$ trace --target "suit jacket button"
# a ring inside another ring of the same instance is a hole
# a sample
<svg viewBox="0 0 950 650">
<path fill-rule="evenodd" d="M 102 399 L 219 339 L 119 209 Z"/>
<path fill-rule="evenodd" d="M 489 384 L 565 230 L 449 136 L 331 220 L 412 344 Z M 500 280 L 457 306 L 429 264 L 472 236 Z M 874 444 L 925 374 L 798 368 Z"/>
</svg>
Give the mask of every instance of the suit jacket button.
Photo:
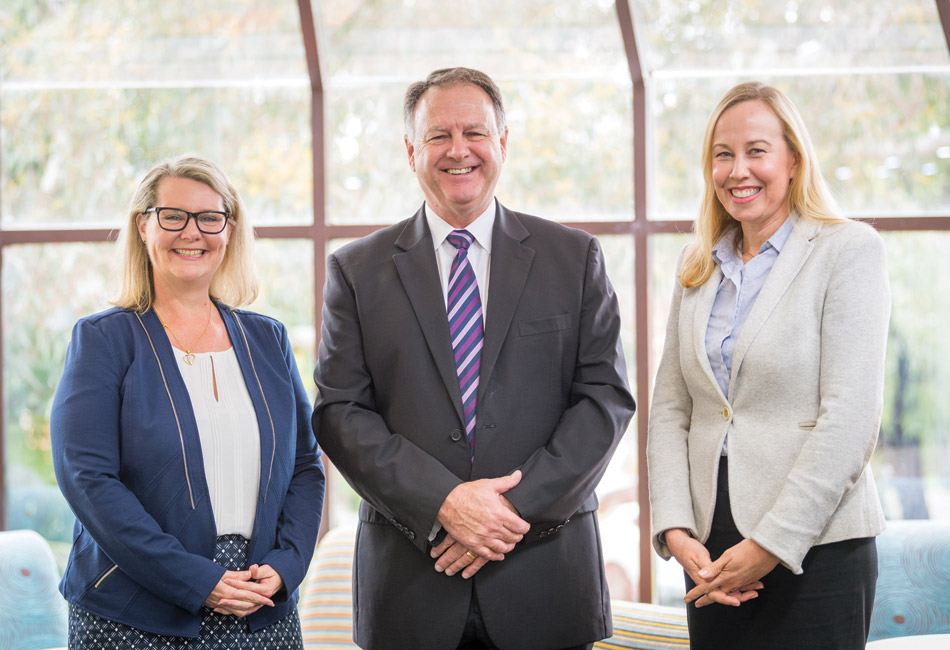
<svg viewBox="0 0 950 650">
<path fill-rule="evenodd" d="M 450 437 L 453 442 L 458 442 L 462 437 L 462 433 L 460 429 L 452 429 L 450 433 Z"/>
<path fill-rule="evenodd" d="M 728 407 L 724 407 L 722 411 L 722 415 L 724 420 L 728 421 L 731 415 L 730 410 Z"/>
</svg>

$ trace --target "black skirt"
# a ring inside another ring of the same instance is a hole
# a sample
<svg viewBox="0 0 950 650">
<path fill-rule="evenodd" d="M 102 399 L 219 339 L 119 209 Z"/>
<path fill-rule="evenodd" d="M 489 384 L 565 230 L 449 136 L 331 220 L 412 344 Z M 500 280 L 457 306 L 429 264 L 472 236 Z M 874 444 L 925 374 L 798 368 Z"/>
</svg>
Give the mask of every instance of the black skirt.
<svg viewBox="0 0 950 650">
<path fill-rule="evenodd" d="M 687 606 L 687 612 L 691 650 L 826 650 L 864 650 L 868 636 L 878 570 L 876 544 L 873 537 L 847 540 L 813 547 L 802 561 L 803 574 L 797 576 L 780 564 L 761 580 L 765 587 L 758 592 L 758 597 L 737 607 L 713 604 L 698 609 L 693 602 Z M 710 537 L 706 545 L 713 560 L 743 539 L 734 523 L 729 502 L 727 461 L 724 457 L 720 465 L 716 505 Z M 696 584 L 686 575 L 687 592 Z"/>
<path fill-rule="evenodd" d="M 249 631 L 246 620 L 232 615 L 219 614 L 206 607 L 202 607 L 199 636 L 195 638 L 157 635 L 99 617 L 73 604 L 69 604 L 68 643 L 69 650 L 251 650 L 303 650 L 299 617 L 296 608 L 283 618 L 256 632 Z M 246 563 L 248 541 L 240 535 L 226 535 L 217 538 L 215 562 L 228 570 L 242 570 Z"/>
</svg>

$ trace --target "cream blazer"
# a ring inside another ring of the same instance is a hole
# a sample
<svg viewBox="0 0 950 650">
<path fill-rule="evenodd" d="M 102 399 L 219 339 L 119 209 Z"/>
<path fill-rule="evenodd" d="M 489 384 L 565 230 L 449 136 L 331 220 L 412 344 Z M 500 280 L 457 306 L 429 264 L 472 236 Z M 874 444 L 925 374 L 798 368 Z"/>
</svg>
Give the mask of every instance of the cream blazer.
<svg viewBox="0 0 950 650">
<path fill-rule="evenodd" d="M 883 398 L 884 361 L 890 304 L 884 245 L 876 230 L 859 222 L 825 224 L 799 219 L 760 293 L 737 340 L 730 379 L 730 400 L 723 394 L 712 373 L 705 347 L 705 332 L 722 274 L 719 268 L 704 285 L 686 290 L 676 283 L 667 328 L 665 347 L 657 374 L 649 422 L 647 447 L 654 548 L 666 560 L 671 556 L 662 532 L 675 527 L 686 528 L 703 543 L 709 538 L 715 501 L 719 457 L 724 439 L 728 434 L 730 503 L 738 530 L 776 555 L 792 572 L 801 573 L 802 559 L 813 545 L 876 535 L 884 529 L 884 519 L 869 463 L 879 432 Z"/>
</svg>

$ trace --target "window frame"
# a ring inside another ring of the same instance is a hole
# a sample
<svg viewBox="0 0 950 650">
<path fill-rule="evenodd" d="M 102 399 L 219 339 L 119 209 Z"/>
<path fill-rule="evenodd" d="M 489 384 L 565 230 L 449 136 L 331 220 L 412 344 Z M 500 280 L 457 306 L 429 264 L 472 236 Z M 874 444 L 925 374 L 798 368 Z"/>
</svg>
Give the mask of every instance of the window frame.
<svg viewBox="0 0 950 650">
<path fill-rule="evenodd" d="M 569 222 L 565 224 L 598 235 L 624 235 L 631 238 L 634 251 L 634 314 L 626 314 L 634 323 L 635 340 L 638 449 L 638 470 L 639 534 L 638 545 L 640 572 L 638 588 L 640 602 L 655 601 L 646 458 L 646 436 L 652 383 L 650 373 L 650 239 L 653 235 L 690 232 L 691 221 L 648 219 L 649 173 L 647 162 L 649 144 L 647 120 L 650 78 L 644 69 L 637 31 L 630 0 L 616 0 L 615 7 L 632 84 L 633 155 L 632 176 L 634 207 L 629 220 L 604 222 Z M 328 224 L 326 211 L 325 84 L 311 0 L 297 0 L 311 92 L 311 113 L 313 193 L 313 222 L 308 225 L 269 225 L 255 228 L 259 239 L 302 239 L 312 241 L 314 265 L 314 349 L 319 348 L 327 251 L 327 243 L 334 239 L 359 238 L 386 226 Z M 115 240 L 116 230 L 101 228 L 48 229 L 44 228 L 4 229 L 0 224 L 0 274 L 5 247 L 26 244 L 106 242 Z M 950 231 L 950 215 L 897 217 L 861 215 L 860 219 L 883 231 Z M 0 529 L 5 529 L 6 517 L 5 499 L 6 457 L 3 441 L 5 430 L 0 430 Z M 948 49 L 950 45 L 950 1 L 935 0 Z M 4 400 L 0 400 L 0 427 L 5 428 Z M 329 520 L 327 497 L 323 521 L 324 532 Z M 0 342 L 3 336 L 2 301 L 0 301 Z M 4 395 L 3 377 L 0 373 L 0 396 Z M 0 151 L 0 175 L 3 169 L 3 159 Z M 0 364 L 4 358 L 0 347 Z"/>
</svg>

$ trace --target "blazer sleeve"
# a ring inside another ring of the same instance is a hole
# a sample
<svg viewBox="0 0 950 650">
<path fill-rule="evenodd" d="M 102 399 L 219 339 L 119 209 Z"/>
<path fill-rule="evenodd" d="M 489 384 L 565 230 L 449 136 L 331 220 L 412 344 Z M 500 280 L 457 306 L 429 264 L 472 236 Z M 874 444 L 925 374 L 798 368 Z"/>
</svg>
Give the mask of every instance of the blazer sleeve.
<svg viewBox="0 0 950 650">
<path fill-rule="evenodd" d="M 698 533 L 693 511 L 689 479 L 688 439 L 693 403 L 681 366 L 680 311 L 685 289 L 676 280 L 667 325 L 664 348 L 655 381 L 647 435 L 647 452 L 650 500 L 654 548 L 661 557 L 668 560 L 672 555 L 665 541 L 664 532 L 672 528 L 686 528 L 696 538 Z M 677 266 L 677 276 L 682 258 L 682 251 Z"/>
<path fill-rule="evenodd" d="M 435 528 L 437 513 L 450 491 L 463 481 L 437 459 L 403 436 L 392 432 L 377 411 L 372 379 L 364 357 L 360 320 L 353 288 L 336 256 L 329 256 L 324 301 L 322 333 L 318 363 L 314 375 L 318 390 L 313 415 L 313 427 L 320 445 L 353 488 L 364 500 L 394 524 L 423 552 L 428 552 L 427 534 Z M 418 535 L 413 531 L 424 531 L 426 535 Z"/>
<path fill-rule="evenodd" d="M 843 230 L 834 236 L 848 237 L 831 269 L 821 315 L 821 349 L 819 391 L 820 404 L 816 426 L 804 444 L 774 504 L 756 526 L 750 537 L 780 558 L 783 563 L 796 573 L 801 573 L 801 561 L 824 529 L 843 498 L 866 470 L 879 433 L 883 402 L 885 350 L 890 310 L 890 296 L 884 245 L 876 231 L 862 225 Z"/>
<path fill-rule="evenodd" d="M 120 466 L 120 389 L 126 369 L 116 351 L 116 341 L 110 340 L 92 321 L 77 323 L 68 349 L 63 374 L 54 397 L 50 426 L 54 471 L 61 490 L 79 522 L 121 571 L 153 593 L 193 613 L 197 613 L 225 571 L 210 559 L 188 552 L 175 536 L 165 532 L 121 480 L 122 473 L 135 470 Z"/>
<path fill-rule="evenodd" d="M 314 552 L 322 515 L 325 492 L 325 474 L 320 452 L 311 426 L 311 409 L 310 400 L 302 382 L 285 327 L 281 326 L 279 343 L 294 390 L 295 414 L 294 418 L 296 447 L 293 473 L 278 520 L 278 530 L 274 549 L 268 552 L 260 563 L 269 565 L 277 571 L 283 581 L 285 590 L 273 596 L 275 601 L 287 599 L 303 581 Z"/>
<path fill-rule="evenodd" d="M 597 240 L 592 237 L 588 247 L 579 322 L 579 341 L 568 405 L 547 443 L 531 455 L 521 467 L 523 477 L 520 483 L 504 494 L 523 518 L 530 523 L 566 521 L 595 490 L 636 408 L 628 388 L 625 363 L 620 336 L 621 321 L 617 299 L 606 273 L 604 258 Z"/>
</svg>

